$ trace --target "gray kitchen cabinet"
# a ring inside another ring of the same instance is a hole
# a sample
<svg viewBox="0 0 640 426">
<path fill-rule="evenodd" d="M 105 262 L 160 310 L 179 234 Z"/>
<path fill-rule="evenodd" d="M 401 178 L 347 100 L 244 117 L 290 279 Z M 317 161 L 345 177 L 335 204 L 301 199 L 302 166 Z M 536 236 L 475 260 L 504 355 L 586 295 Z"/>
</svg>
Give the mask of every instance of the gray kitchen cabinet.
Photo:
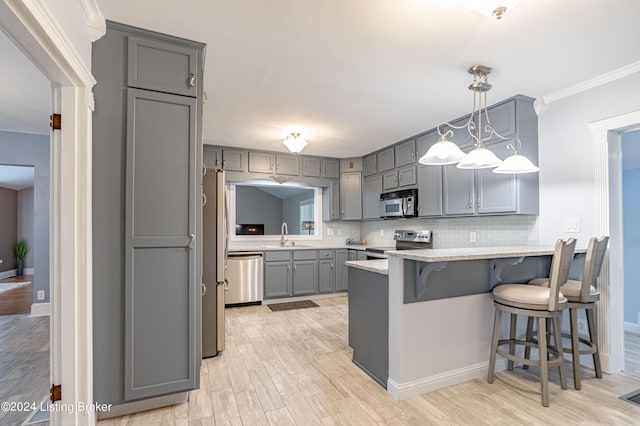
<svg viewBox="0 0 640 426">
<path fill-rule="evenodd" d="M 443 212 L 443 198 L 442 166 L 436 166 L 420 165 L 418 168 L 418 216 L 424 217 L 442 216 Z"/>
<path fill-rule="evenodd" d="M 222 168 L 222 149 L 208 146 L 205 145 L 203 149 L 203 162 L 204 166 L 208 169 L 218 169 Z"/>
<path fill-rule="evenodd" d="M 274 173 L 274 156 L 273 154 L 258 152 L 249 152 L 249 168 L 248 166 L 249 172 L 264 173 Z"/>
<path fill-rule="evenodd" d="M 364 250 L 358 250 L 357 253 L 357 260 L 367 260 L 367 258 L 366 254 Z"/>
<path fill-rule="evenodd" d="M 130 410 L 128 402 L 188 391 L 198 387 L 201 358 L 201 195 L 202 137 L 201 128 L 203 44 L 147 31 L 108 21 L 106 35 L 94 43 L 92 49 L 92 73 L 98 81 L 94 89 L 97 108 L 93 115 L 92 221 L 93 309 L 93 362 L 101 367 L 95 370 L 92 391 L 97 402 L 112 404 L 124 415 Z M 220 160 L 217 152 L 206 161 Z M 195 73 L 192 85 L 189 75 Z"/>
<path fill-rule="evenodd" d="M 406 165 L 415 163 L 416 159 L 416 140 L 411 140 L 406 142 L 399 144 L 395 146 L 395 162 L 396 167 L 400 167 Z"/>
<path fill-rule="evenodd" d="M 275 262 L 265 262 L 264 289 L 265 298 L 289 297 L 292 291 L 292 286 L 291 261 L 277 261 Z"/>
<path fill-rule="evenodd" d="M 441 128 L 442 133 L 445 134 L 449 130 L 453 131 L 453 135 L 447 135 L 447 139 L 457 145 L 462 149 L 474 145 L 475 141 L 468 132 L 466 126 L 465 128 L 457 129 L 446 125 L 442 125 Z M 469 119 L 469 115 L 450 123 L 455 126 L 464 126 Z M 436 133 L 437 136 L 437 130 Z"/>
<path fill-rule="evenodd" d="M 487 111 L 491 125 L 497 133 L 504 137 L 511 137 L 517 133 L 516 99 L 512 99 L 508 101 L 491 107 Z M 486 138 L 485 143 L 490 143 L 493 141 L 499 141 L 503 140 L 496 136 L 490 137 L 486 134 L 482 136 Z M 483 127 L 487 124 L 483 122 Z"/>
<path fill-rule="evenodd" d="M 476 170 L 476 212 L 480 214 L 493 213 L 511 213 L 516 212 L 517 207 L 516 202 L 517 176 L 509 174 L 499 174 L 493 173 L 493 169 Z M 502 141 L 489 145 L 491 150 L 502 160 L 511 154 L 507 146 L 510 141 Z"/>
<path fill-rule="evenodd" d="M 386 149 L 377 153 L 378 163 L 378 172 L 384 172 L 395 168 L 395 151 L 393 147 Z"/>
<path fill-rule="evenodd" d="M 147 37 L 138 37 L 133 35 L 128 37 L 128 82 L 127 87 L 137 88 L 194 97 L 198 95 L 198 87 L 201 83 L 198 71 L 198 49 L 192 46 L 174 44 L 159 40 L 154 40 Z"/>
<path fill-rule="evenodd" d="M 430 131 L 417 138 L 416 143 L 416 148 L 418 160 L 427 152 L 432 145 L 438 141 L 439 137 L 436 128 Z"/>
<path fill-rule="evenodd" d="M 320 158 L 310 157 L 303 157 L 302 162 L 302 175 L 308 177 L 320 177 L 322 174 L 322 161 Z"/>
<path fill-rule="evenodd" d="M 335 179 L 339 179 L 340 175 L 340 161 L 336 159 L 322 159 L 322 177 L 326 178 Z"/>
<path fill-rule="evenodd" d="M 416 166 L 409 166 L 397 170 L 398 178 L 398 186 L 401 187 L 416 185 L 417 181 Z"/>
<path fill-rule="evenodd" d="M 341 249 L 335 251 L 335 291 L 348 291 L 348 268 L 345 264 L 349 256 L 349 252 L 354 250 Z"/>
<path fill-rule="evenodd" d="M 383 176 L 379 174 L 363 178 L 363 219 L 380 219 L 380 212 L 379 208 L 380 204 L 380 195 L 382 192 L 382 188 Z"/>
<path fill-rule="evenodd" d="M 227 171 L 234 171 L 247 172 L 247 152 L 239 150 L 233 150 L 224 148 L 222 152 L 223 165 L 223 169 Z"/>
<path fill-rule="evenodd" d="M 276 174 L 291 175 L 295 176 L 299 175 L 299 156 L 289 155 L 276 154 Z"/>
<path fill-rule="evenodd" d="M 360 172 L 349 172 L 341 174 L 340 189 L 341 220 L 362 220 L 362 196 L 361 187 L 362 185 Z"/>
<path fill-rule="evenodd" d="M 313 294 L 318 292 L 318 271 L 317 250 L 295 250 L 293 253 L 293 262 L 292 281 L 293 291 L 292 293 L 294 296 L 308 294 Z"/>
<path fill-rule="evenodd" d="M 323 210 L 323 221 L 331 221 L 340 219 L 340 185 L 338 181 L 331 181 L 328 187 L 323 187 L 323 200 L 322 204 Z"/>
<path fill-rule="evenodd" d="M 397 188 L 399 183 L 398 178 L 398 173 L 397 169 L 392 171 L 388 172 L 382 174 L 382 187 L 383 191 L 386 191 L 392 189 Z"/>
<path fill-rule="evenodd" d="M 363 176 L 366 177 L 378 173 L 378 163 L 377 154 L 373 154 L 363 158 Z"/>
<path fill-rule="evenodd" d="M 333 256 L 334 250 L 321 250 L 319 253 L 318 269 L 319 275 L 318 292 L 321 293 L 331 292 L 335 291 L 336 276 L 335 265 Z"/>
<path fill-rule="evenodd" d="M 348 260 L 350 261 L 357 260 L 358 256 L 358 250 L 354 249 L 349 249 L 348 252 Z"/>
<path fill-rule="evenodd" d="M 443 168 L 443 206 L 445 215 L 472 215 L 474 211 L 475 196 L 474 191 L 474 171 L 459 169 L 454 165 L 449 165 L 445 166 L 438 166 Z"/>
</svg>

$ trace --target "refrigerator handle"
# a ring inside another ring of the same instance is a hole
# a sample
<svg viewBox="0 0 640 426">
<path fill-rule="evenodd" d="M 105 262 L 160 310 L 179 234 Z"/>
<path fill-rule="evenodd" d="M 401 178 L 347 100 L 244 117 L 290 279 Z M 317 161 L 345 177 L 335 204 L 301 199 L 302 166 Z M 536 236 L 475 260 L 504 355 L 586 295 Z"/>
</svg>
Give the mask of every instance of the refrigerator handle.
<svg viewBox="0 0 640 426">
<path fill-rule="evenodd" d="M 206 285 L 203 281 L 201 284 L 202 292 L 202 294 L 200 295 L 204 296 L 206 295 L 207 289 Z"/>
</svg>

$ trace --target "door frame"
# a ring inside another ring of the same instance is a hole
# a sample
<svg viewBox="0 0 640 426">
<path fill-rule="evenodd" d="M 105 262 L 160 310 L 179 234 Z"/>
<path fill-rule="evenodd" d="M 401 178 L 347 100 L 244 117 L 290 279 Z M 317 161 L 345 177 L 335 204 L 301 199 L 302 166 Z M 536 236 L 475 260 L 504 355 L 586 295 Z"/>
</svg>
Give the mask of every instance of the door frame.
<svg viewBox="0 0 640 426">
<path fill-rule="evenodd" d="M 62 405 L 77 408 L 79 403 L 93 404 L 92 282 L 91 207 L 91 154 L 93 98 L 92 87 L 96 84 L 89 67 L 79 55 L 45 0 L 1 0 L 0 5 L 0 27 L 52 83 L 52 113 L 62 113 L 62 129 L 51 132 L 50 145 L 50 290 L 51 315 L 50 348 L 50 367 L 51 383 L 62 385 Z M 95 423 L 95 413 L 70 409 L 50 412 L 51 425 L 91 425 Z M 88 20 L 88 42 L 103 36 L 104 18 L 93 0 L 79 0 Z"/>
<path fill-rule="evenodd" d="M 624 283 L 622 201 L 622 172 L 621 133 L 636 128 L 640 123 L 640 110 L 587 124 L 593 136 L 595 151 L 595 222 L 597 235 L 610 235 L 609 255 L 603 264 L 599 288 L 601 299 L 596 311 L 599 340 L 598 344 L 601 355 L 603 371 L 610 373 L 618 373 L 624 370 L 624 331 L 623 310 L 613 308 L 624 305 Z"/>
</svg>

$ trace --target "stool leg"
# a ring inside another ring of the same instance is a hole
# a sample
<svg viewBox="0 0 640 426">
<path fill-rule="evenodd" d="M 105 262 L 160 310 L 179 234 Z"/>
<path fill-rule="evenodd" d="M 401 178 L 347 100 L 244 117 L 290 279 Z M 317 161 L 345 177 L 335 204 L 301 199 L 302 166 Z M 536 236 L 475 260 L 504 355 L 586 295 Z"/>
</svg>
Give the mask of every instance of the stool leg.
<svg viewBox="0 0 640 426">
<path fill-rule="evenodd" d="M 526 336 L 525 340 L 528 342 L 531 342 L 533 337 L 533 332 L 534 318 L 529 316 L 527 319 L 527 325 Z M 527 345 L 526 347 L 525 345 L 524 358 L 526 359 L 530 359 L 530 357 L 531 347 Z M 527 370 L 529 367 L 527 364 L 523 365 L 523 369 Z"/>
<path fill-rule="evenodd" d="M 561 322 L 561 317 L 553 317 L 553 325 L 555 340 L 557 355 L 560 360 L 559 365 L 559 371 L 561 386 L 563 390 L 567 390 L 567 381 L 565 368 L 563 356 L 562 339 Z"/>
<path fill-rule="evenodd" d="M 511 312 L 510 317 L 510 340 L 513 340 L 509 345 L 509 353 L 513 356 L 515 353 L 515 345 L 514 341 L 516 337 L 517 321 L 517 315 Z M 508 360 L 508 370 L 512 371 L 514 368 L 514 361 Z"/>
<path fill-rule="evenodd" d="M 494 380 L 494 374 L 496 359 L 498 343 L 500 332 L 502 315 L 502 311 L 497 308 L 495 309 L 494 324 L 490 355 L 489 371 L 488 372 L 487 382 L 491 384 Z"/>
<path fill-rule="evenodd" d="M 548 371 L 547 348 L 546 323 L 546 318 L 540 316 L 538 326 L 538 342 L 540 369 L 541 394 L 542 398 L 542 406 L 549 407 L 548 384 Z"/>
<path fill-rule="evenodd" d="M 597 325 L 594 313 L 594 309 L 590 308 L 586 310 L 587 323 L 589 334 L 589 338 L 592 346 L 595 350 L 593 357 L 595 373 L 597 378 L 602 378 L 602 372 L 599 353 Z"/>
<path fill-rule="evenodd" d="M 570 327 L 571 339 L 572 358 L 574 381 L 574 386 L 576 390 L 580 390 L 581 388 L 580 354 L 579 343 L 578 320 L 577 315 L 577 309 L 573 308 L 569 308 Z"/>
</svg>

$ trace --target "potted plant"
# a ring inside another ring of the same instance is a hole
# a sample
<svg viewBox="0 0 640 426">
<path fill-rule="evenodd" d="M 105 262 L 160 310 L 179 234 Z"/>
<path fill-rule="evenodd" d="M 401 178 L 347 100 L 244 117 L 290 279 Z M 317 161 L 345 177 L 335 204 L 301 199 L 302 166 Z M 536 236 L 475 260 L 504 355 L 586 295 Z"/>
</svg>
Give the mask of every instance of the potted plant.
<svg viewBox="0 0 640 426">
<path fill-rule="evenodd" d="M 22 276 L 24 272 L 24 259 L 29 250 L 28 243 L 23 238 L 16 243 L 15 248 L 15 253 L 17 261 L 16 272 L 16 276 Z"/>
</svg>

